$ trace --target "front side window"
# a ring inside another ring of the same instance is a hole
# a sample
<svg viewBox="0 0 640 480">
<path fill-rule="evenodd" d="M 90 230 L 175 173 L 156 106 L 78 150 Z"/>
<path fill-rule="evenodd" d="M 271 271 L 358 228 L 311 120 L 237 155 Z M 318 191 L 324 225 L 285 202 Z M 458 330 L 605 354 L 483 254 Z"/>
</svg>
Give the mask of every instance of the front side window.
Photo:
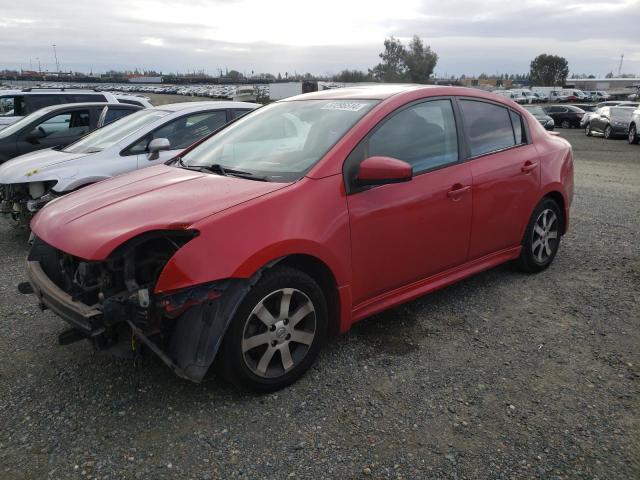
<svg viewBox="0 0 640 480">
<path fill-rule="evenodd" d="M 451 102 L 447 100 L 436 100 L 418 104 L 405 109 L 394 115 L 383 123 L 369 138 L 365 147 L 364 158 L 375 156 L 385 156 L 402 160 L 412 165 L 414 174 L 416 174 L 458 161 L 458 146 L 455 119 Z"/>
<path fill-rule="evenodd" d="M 36 126 L 35 129 L 37 129 L 45 136 L 42 138 L 54 138 L 80 134 L 87 129 L 90 124 L 90 114 L 89 110 L 77 110 L 75 111 L 62 113 L 49 118 Z"/>
<path fill-rule="evenodd" d="M 183 163 L 193 167 L 205 167 L 218 164 L 229 169 L 236 169 L 263 176 L 275 181 L 293 181 L 301 177 L 321 159 L 337 141 L 341 139 L 354 124 L 379 102 L 377 100 L 304 100 L 279 102 L 263 107 L 240 119 L 211 138 L 199 145 L 183 157 Z"/>
<path fill-rule="evenodd" d="M 510 147 L 515 145 L 514 133 L 508 109 L 497 105 L 479 101 L 471 100 L 461 100 L 461 106 L 471 152 L 471 156 L 476 156 Z"/>
<path fill-rule="evenodd" d="M 170 122 L 155 130 L 147 135 L 130 148 L 129 152 L 133 154 L 141 154 L 147 152 L 149 143 L 154 139 L 159 138 L 164 138 L 168 139 L 172 150 L 179 149 L 183 149 L 191 145 L 200 139 L 215 131 L 226 124 L 226 113 L 223 109 L 218 111 L 198 113 L 181 117 Z"/>
<path fill-rule="evenodd" d="M 169 114 L 169 112 L 160 110 L 151 109 L 136 112 L 117 122 L 105 126 L 95 131 L 73 143 L 65 147 L 63 151 L 73 153 L 94 153 L 109 148 L 147 125 L 152 123 Z"/>
</svg>

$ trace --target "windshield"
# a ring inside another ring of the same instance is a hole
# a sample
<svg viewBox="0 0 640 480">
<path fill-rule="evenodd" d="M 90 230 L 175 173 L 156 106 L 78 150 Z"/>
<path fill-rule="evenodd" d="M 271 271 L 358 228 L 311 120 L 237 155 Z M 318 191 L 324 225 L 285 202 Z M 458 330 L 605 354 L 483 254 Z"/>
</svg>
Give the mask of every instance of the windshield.
<svg viewBox="0 0 640 480">
<path fill-rule="evenodd" d="M 48 112 L 43 109 L 30 114 L 22 118 L 16 122 L 1 130 L 0 131 L 0 138 L 4 138 L 9 136 L 19 131 L 23 128 L 31 123 L 35 119 L 39 118 Z"/>
<path fill-rule="evenodd" d="M 525 108 L 531 113 L 535 116 L 535 115 L 540 116 L 545 116 L 547 115 L 543 108 L 539 106 L 526 106 Z"/>
<path fill-rule="evenodd" d="M 632 116 L 634 111 L 634 107 L 620 107 L 618 108 L 611 108 L 611 114 L 612 118 L 619 120 L 630 120 Z"/>
<path fill-rule="evenodd" d="M 111 147 L 115 144 L 141 128 L 169 114 L 169 112 L 160 110 L 151 110 L 142 110 L 107 125 L 85 136 L 64 148 L 63 151 L 70 153 L 95 153 Z"/>
<path fill-rule="evenodd" d="M 374 100 L 303 100 L 276 103 L 260 109 L 246 116 L 195 148 L 182 158 L 183 164 L 192 167 L 210 167 L 217 164 L 227 169 L 239 170 L 266 177 L 270 180 L 284 182 L 297 180 L 319 161 L 326 152 L 361 118 L 378 102 Z"/>
</svg>

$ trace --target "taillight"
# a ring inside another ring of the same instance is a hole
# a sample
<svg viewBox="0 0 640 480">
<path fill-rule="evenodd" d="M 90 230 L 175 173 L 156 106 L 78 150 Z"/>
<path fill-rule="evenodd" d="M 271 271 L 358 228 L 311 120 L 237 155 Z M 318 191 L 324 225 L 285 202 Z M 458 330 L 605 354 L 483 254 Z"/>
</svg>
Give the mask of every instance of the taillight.
<svg viewBox="0 0 640 480">
<path fill-rule="evenodd" d="M 584 113 L 577 113 L 577 117 L 580 118 L 582 118 L 584 115 Z"/>
</svg>

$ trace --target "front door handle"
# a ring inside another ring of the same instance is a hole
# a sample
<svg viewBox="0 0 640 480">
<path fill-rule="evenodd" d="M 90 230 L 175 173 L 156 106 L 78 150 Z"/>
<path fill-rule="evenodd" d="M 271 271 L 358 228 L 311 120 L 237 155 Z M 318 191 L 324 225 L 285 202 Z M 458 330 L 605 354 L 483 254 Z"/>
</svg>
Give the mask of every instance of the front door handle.
<svg viewBox="0 0 640 480">
<path fill-rule="evenodd" d="M 537 168 L 538 164 L 537 162 L 532 162 L 528 161 L 522 166 L 521 171 L 524 173 L 529 173 L 535 169 Z"/>
<path fill-rule="evenodd" d="M 471 190 L 471 186 L 464 186 L 458 183 L 459 184 L 455 184 L 447 193 L 447 196 L 453 200 L 458 201 L 461 197 L 463 195 Z"/>
</svg>

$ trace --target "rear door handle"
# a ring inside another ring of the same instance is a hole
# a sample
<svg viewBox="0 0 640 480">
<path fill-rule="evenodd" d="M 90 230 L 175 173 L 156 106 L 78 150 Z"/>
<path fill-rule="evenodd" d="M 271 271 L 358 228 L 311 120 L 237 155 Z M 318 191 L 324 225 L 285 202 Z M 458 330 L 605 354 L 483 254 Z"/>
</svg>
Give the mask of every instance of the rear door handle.
<svg viewBox="0 0 640 480">
<path fill-rule="evenodd" d="M 452 188 L 452 189 L 447 192 L 447 196 L 455 201 L 459 200 L 462 195 L 471 190 L 471 186 L 463 186 L 460 184 L 455 184 Z"/>
<path fill-rule="evenodd" d="M 537 168 L 538 164 L 537 162 L 530 162 L 528 161 L 522 166 L 521 171 L 525 173 L 529 173 L 530 172 Z"/>
</svg>

